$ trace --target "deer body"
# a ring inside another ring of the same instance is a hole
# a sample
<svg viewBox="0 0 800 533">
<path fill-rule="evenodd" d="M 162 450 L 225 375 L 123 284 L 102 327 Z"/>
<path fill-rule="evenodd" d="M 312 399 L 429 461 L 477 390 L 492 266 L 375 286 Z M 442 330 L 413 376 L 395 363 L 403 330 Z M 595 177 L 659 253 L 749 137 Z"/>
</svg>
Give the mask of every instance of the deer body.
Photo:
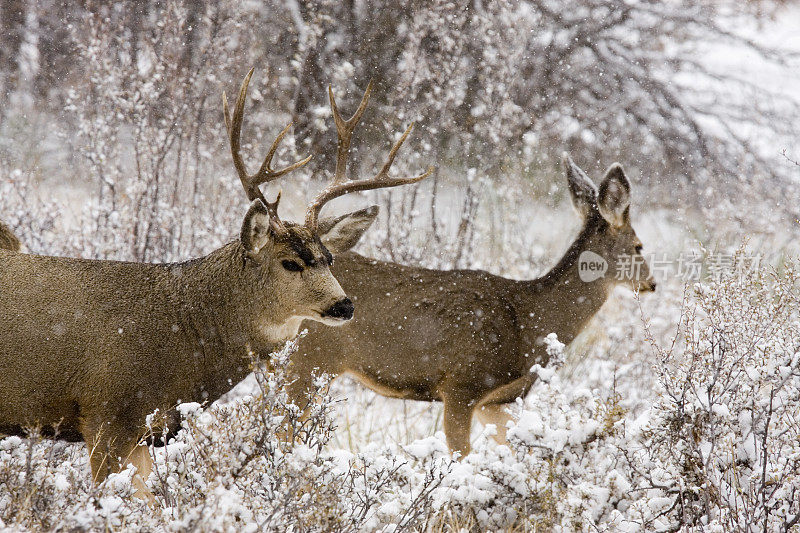
<svg viewBox="0 0 800 533">
<path fill-rule="evenodd" d="M 438 271 L 369 259 L 354 253 L 339 254 L 333 270 L 360 310 L 356 319 L 333 332 L 309 323 L 309 331 L 293 360 L 297 380 L 292 387 L 291 393 L 299 405 L 314 368 L 332 375 L 348 374 L 376 392 L 395 398 L 444 402 L 444 426 L 451 449 L 468 453 L 470 422 L 474 410 L 485 422 L 496 422 L 501 438 L 505 432 L 505 405 L 526 394 L 536 379 L 530 367 L 548 362 L 544 338 L 554 331 L 561 342 L 569 344 L 600 309 L 615 286 L 624 282 L 644 291 L 655 288 L 644 263 L 640 279 L 616 280 L 613 268 L 611 274 L 586 283 L 580 279 L 578 265 L 581 252 L 592 251 L 610 259 L 623 254 L 640 257 L 641 245 L 627 220 L 627 203 L 618 207 L 619 219 L 611 221 L 602 215 L 593 196 L 591 201 L 577 206 L 585 211 L 583 228 L 559 262 L 547 275 L 534 280 L 516 281 L 473 270 Z M 613 180 L 625 178 L 619 167 L 615 167 Z M 592 183 L 586 178 L 578 183 L 591 192 Z"/>
<path fill-rule="evenodd" d="M 123 431 L 131 427 L 142 428 L 146 416 L 157 408 L 164 412 L 179 401 L 203 401 L 221 396 L 248 373 L 248 350 L 265 353 L 296 332 L 288 331 L 288 337 L 269 336 L 287 321 L 267 295 L 279 293 L 279 286 L 258 292 L 263 298 L 249 298 L 253 285 L 270 283 L 270 278 L 256 279 L 257 269 L 242 269 L 243 248 L 236 241 L 199 260 L 176 264 L 158 265 L 48 257 L 0 252 L 0 286 L 4 287 L 0 307 L 4 330 L 0 338 L 0 390 L 4 391 L 0 412 L 0 422 L 4 425 L 61 424 L 59 429 L 89 434 L 111 421 L 119 421 Z"/>
<path fill-rule="evenodd" d="M 518 384 L 504 401 L 511 401 L 525 393 L 533 382 L 532 364 L 547 364 L 544 337 L 553 331 L 567 345 L 578 335 L 607 299 L 613 284 L 602 278 L 583 288 L 572 263 L 579 255 L 568 252 L 564 261 L 549 274 L 536 280 L 517 281 L 474 270 L 438 271 L 374 260 L 349 252 L 338 256 L 333 271 L 360 310 L 352 322 L 333 332 L 309 323 L 309 335 L 299 345 L 308 352 L 296 357 L 307 368 L 306 356 L 333 361 L 320 368 L 326 369 L 333 365 L 377 389 L 389 389 L 388 396 L 423 401 L 441 400 L 446 391 L 459 391 L 477 406 L 501 384 Z M 579 237 L 570 249 L 579 249 L 584 242 Z M 553 302 L 567 302 L 571 305 L 553 305 Z"/>
</svg>

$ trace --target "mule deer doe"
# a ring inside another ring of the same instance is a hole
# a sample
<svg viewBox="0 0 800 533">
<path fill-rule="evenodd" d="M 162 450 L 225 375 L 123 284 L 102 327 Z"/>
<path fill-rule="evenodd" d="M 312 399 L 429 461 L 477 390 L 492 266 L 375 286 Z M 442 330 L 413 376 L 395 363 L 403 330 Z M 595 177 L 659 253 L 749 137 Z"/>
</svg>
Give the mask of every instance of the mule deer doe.
<svg viewBox="0 0 800 533">
<path fill-rule="evenodd" d="M 7 225 L 0 220 L 0 249 L 8 250 L 16 252 L 20 251 L 20 242 L 15 235 Z"/>
<path fill-rule="evenodd" d="M 444 427 L 450 449 L 468 454 L 472 414 L 475 410 L 482 421 L 497 423 L 498 440 L 505 440 L 506 405 L 527 393 L 536 378 L 530 367 L 548 361 L 543 338 L 554 331 L 562 342 L 569 344 L 599 310 L 615 285 L 624 284 L 641 291 L 653 291 L 655 286 L 641 252 L 643 246 L 632 227 L 629 215 L 630 185 L 619 163 L 611 166 L 598 189 L 565 153 L 563 160 L 572 200 L 583 221 L 581 231 L 556 266 L 542 278 L 518 282 L 475 270 L 438 271 L 373 260 L 351 252 L 339 255 L 333 271 L 359 308 L 359 316 L 340 329 L 324 329 L 311 325 L 292 361 L 295 380 L 289 392 L 296 403 L 301 406 L 314 369 L 335 376 L 347 373 L 369 388 L 388 397 L 444 403 Z M 592 252 L 608 263 L 611 275 L 582 281 L 579 270 L 583 252 Z M 620 268 L 624 279 L 615 279 L 615 265 L 631 259 L 639 270 Z"/>
<path fill-rule="evenodd" d="M 353 190 L 365 190 L 414 183 L 428 176 L 430 171 L 415 177 L 389 178 L 388 171 L 404 137 L 395 145 L 381 173 L 373 180 L 343 181 L 339 173 L 309 207 L 304 226 L 280 220 L 277 201 L 268 203 L 258 187 L 303 166 L 311 157 L 275 171 L 270 163 L 289 126 L 277 136 L 259 170 L 249 176 L 239 151 L 243 111 L 252 69 L 242 83 L 232 118 L 223 93 L 223 107 L 234 165 L 251 202 L 242 226 L 240 238 L 201 258 L 175 264 L 149 264 L 38 256 L 0 251 L 0 432 L 17 434 L 37 424 L 57 430 L 72 440 L 84 440 L 89 448 L 93 479 L 99 481 L 131 461 L 140 471 L 136 481 L 140 493 L 148 494 L 143 482 L 152 468 L 147 448 L 138 445 L 145 431 L 146 416 L 157 409 L 166 412 L 180 401 L 214 401 L 249 373 L 249 352 L 266 353 L 296 335 L 303 318 L 335 326 L 352 319 L 354 307 L 329 269 L 340 243 L 352 247 L 349 227 L 338 226 L 335 234 L 321 235 L 316 218 L 323 204 Z"/>
</svg>

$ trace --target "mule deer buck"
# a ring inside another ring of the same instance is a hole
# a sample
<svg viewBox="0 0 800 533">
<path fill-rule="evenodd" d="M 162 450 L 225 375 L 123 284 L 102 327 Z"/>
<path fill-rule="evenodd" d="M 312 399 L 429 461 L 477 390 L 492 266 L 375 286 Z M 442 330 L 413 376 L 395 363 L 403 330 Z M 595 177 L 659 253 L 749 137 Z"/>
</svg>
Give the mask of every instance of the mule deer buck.
<svg viewBox="0 0 800 533">
<path fill-rule="evenodd" d="M 380 174 L 371 180 L 347 181 L 338 170 L 332 183 L 309 205 L 305 225 L 280 220 L 277 201 L 267 202 L 259 187 L 303 166 L 311 157 L 274 171 L 271 161 L 289 126 L 277 136 L 257 173 L 248 174 L 240 152 L 241 125 L 251 70 L 243 81 L 232 116 L 223 93 L 223 107 L 234 166 L 251 202 L 243 221 L 240 238 L 199 259 L 173 264 L 149 264 L 38 256 L 0 251 L 0 432 L 18 434 L 35 425 L 55 428 L 70 440 L 84 440 L 89 448 L 93 480 L 100 481 L 130 461 L 140 470 L 136 482 L 141 493 L 148 494 L 143 482 L 152 468 L 146 447 L 138 445 L 145 432 L 146 416 L 157 409 L 164 413 L 181 401 L 214 401 L 249 373 L 249 352 L 266 353 L 296 335 L 302 320 L 308 319 L 330 325 L 341 325 L 353 317 L 354 307 L 329 269 L 339 245 L 352 246 L 349 228 L 338 225 L 335 234 L 321 234 L 316 217 L 324 204 L 353 190 L 366 190 L 414 183 L 428 176 L 432 170 L 415 177 L 392 178 L 387 175 L 404 137 L 394 146 Z M 342 121 L 346 128 L 364 112 L 361 106 L 352 121 Z"/>
<path fill-rule="evenodd" d="M 20 251 L 20 242 L 8 226 L 0 220 L 0 249 L 8 250 L 16 252 Z"/>
<path fill-rule="evenodd" d="M 292 361 L 295 380 L 289 391 L 296 404 L 302 405 L 314 370 L 334 376 L 347 374 L 373 390 L 388 397 L 444 403 L 444 427 L 449 447 L 466 455 L 470 449 L 469 436 L 473 411 L 485 423 L 497 423 L 499 441 L 505 440 L 506 405 L 527 393 L 536 378 L 530 368 L 537 363 L 544 365 L 548 360 L 544 338 L 553 331 L 567 345 L 577 336 L 605 302 L 614 286 L 623 284 L 642 292 L 656 289 L 642 254 L 642 244 L 631 225 L 629 212 L 630 185 L 620 164 L 611 165 L 598 189 L 565 153 L 563 160 L 572 201 L 583 221 L 580 233 L 555 267 L 542 277 L 527 281 L 510 280 L 477 270 L 438 271 L 373 260 L 351 252 L 340 254 L 333 271 L 359 308 L 359 316 L 340 329 L 324 329 L 311 325 Z M 611 275 L 583 281 L 579 269 L 586 257 L 607 262 Z M 637 269 L 624 270 L 623 261 L 633 262 Z M 616 280 L 615 267 L 625 275 Z"/>
</svg>

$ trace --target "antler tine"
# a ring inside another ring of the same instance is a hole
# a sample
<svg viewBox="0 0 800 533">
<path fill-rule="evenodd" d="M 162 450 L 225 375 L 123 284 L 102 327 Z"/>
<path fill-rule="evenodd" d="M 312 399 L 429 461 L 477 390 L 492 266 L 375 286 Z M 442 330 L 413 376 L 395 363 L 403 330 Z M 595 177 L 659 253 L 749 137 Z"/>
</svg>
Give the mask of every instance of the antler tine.
<svg viewBox="0 0 800 533">
<path fill-rule="evenodd" d="M 386 188 L 415 183 L 424 179 L 432 174 L 434 167 L 429 167 L 426 172 L 414 177 L 398 178 L 388 178 L 388 173 L 399 150 L 413 129 L 413 122 L 406 130 L 399 140 L 395 143 L 390 151 L 386 161 L 381 169 L 372 179 L 362 180 L 347 180 L 339 181 L 335 180 L 319 194 L 308 208 L 305 222 L 306 226 L 313 229 L 317 228 L 319 214 L 323 206 L 328 202 L 347 193 L 382 188 Z"/>
<path fill-rule="evenodd" d="M 307 164 L 311 160 L 312 155 L 285 167 L 279 170 L 273 170 L 271 167 L 271 161 L 281 141 L 291 128 L 293 124 L 291 121 L 280 133 L 276 138 L 269 151 L 258 172 L 252 177 L 257 178 L 256 185 L 274 180 Z"/>
<path fill-rule="evenodd" d="M 337 145 L 337 155 L 336 168 L 334 176 L 334 183 L 346 181 L 346 168 L 348 155 L 353 132 L 364 112 L 368 103 L 373 86 L 373 80 L 370 80 L 356 112 L 348 120 L 344 120 L 341 116 L 335 101 L 332 86 L 328 86 L 329 98 L 332 112 L 337 131 L 338 140 Z"/>
<path fill-rule="evenodd" d="M 232 117 L 230 113 L 226 94 L 223 91 L 223 109 L 226 126 L 229 138 L 231 152 L 235 168 L 249 200 L 260 199 L 277 219 L 277 208 L 280 197 L 280 192 L 275 202 L 268 202 L 258 186 L 270 182 L 303 166 L 311 160 L 311 156 L 278 170 L 272 169 L 271 163 L 280 143 L 292 126 L 291 122 L 281 131 L 272 144 L 262 164 L 257 172 L 251 175 L 248 174 L 240 152 L 241 129 L 243 121 L 244 106 L 250 81 L 255 69 L 251 68 L 241 85 Z"/>
<path fill-rule="evenodd" d="M 233 162 L 241 182 L 250 200 L 258 198 L 265 202 L 263 195 L 260 190 L 254 191 L 250 187 L 248 174 L 240 152 L 240 147 L 241 129 L 243 118 L 243 109 L 248 85 L 254 71 L 252 67 L 241 84 L 234 111 L 233 117 L 231 119 L 226 93 L 223 91 L 223 109 Z"/>
<path fill-rule="evenodd" d="M 390 151 L 389 155 L 380 172 L 376 175 L 375 180 L 386 178 L 397 153 L 413 129 L 414 125 L 413 121 L 403 134 L 399 140 L 395 143 Z"/>
</svg>

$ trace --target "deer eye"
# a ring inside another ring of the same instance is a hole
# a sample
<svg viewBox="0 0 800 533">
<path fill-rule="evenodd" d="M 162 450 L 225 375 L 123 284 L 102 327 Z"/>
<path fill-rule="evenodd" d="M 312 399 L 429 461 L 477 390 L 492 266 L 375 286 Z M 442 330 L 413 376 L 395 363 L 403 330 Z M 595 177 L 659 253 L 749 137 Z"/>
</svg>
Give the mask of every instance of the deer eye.
<svg viewBox="0 0 800 533">
<path fill-rule="evenodd" d="M 302 272 L 303 268 L 295 261 L 291 260 L 282 260 L 282 266 L 287 270 L 293 272 Z"/>
</svg>

